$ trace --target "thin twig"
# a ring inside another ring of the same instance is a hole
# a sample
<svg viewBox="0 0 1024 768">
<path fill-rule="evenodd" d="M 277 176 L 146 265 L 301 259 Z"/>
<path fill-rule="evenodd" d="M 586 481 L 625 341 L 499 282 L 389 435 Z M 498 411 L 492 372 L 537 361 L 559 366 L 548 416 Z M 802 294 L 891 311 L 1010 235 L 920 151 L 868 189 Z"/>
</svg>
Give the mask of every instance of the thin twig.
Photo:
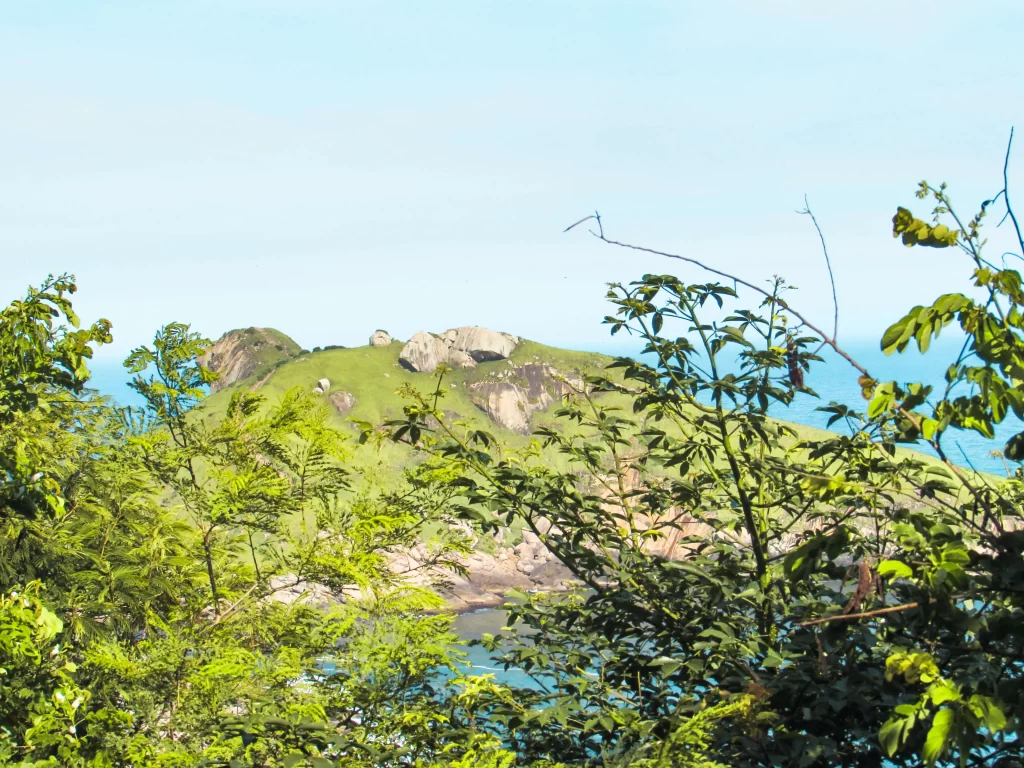
<svg viewBox="0 0 1024 768">
<path fill-rule="evenodd" d="M 580 224 L 596 217 L 593 215 L 589 215 L 572 224 L 564 229 L 563 232 L 568 232 Z"/>
<path fill-rule="evenodd" d="M 804 627 L 821 624 L 833 621 L 838 621 L 872 617 L 911 609 L 921 607 L 919 602 L 898 605 L 861 613 L 843 614 L 817 619 L 799 624 L 800 627 Z"/>
<path fill-rule="evenodd" d="M 610 239 L 605 236 L 602 229 L 601 234 L 590 232 L 596 237 L 606 244 L 672 259 L 692 264 L 706 271 L 734 281 L 777 303 L 805 326 L 820 337 L 823 341 L 856 370 L 869 379 L 873 379 L 867 369 L 857 361 L 822 330 L 810 321 L 801 313 L 793 308 L 784 300 L 749 282 L 710 266 L 694 258 Z M 936 451 L 940 460 L 948 467 L 965 487 L 976 497 L 980 496 L 961 468 L 952 462 L 936 440 L 927 441 Z M 923 433 L 921 421 L 917 416 L 901 406 L 897 406 L 897 411 L 912 424 L 918 433 Z"/>
<path fill-rule="evenodd" d="M 839 309 L 834 276 L 829 256 L 825 239 L 822 231 L 812 211 L 809 206 L 807 195 L 805 193 L 805 209 L 797 212 L 803 215 L 809 215 L 819 236 L 830 279 L 834 305 L 834 328 L 832 337 L 832 341 L 837 341 Z"/>
<path fill-rule="evenodd" d="M 1020 247 L 1024 252 L 1024 237 L 1022 237 L 1020 226 L 1011 204 L 1009 196 L 1008 168 L 1014 133 L 1012 126 L 1004 161 L 1003 176 L 1004 182 L 1003 195 L 1007 210 L 1007 214 L 1013 223 Z"/>
</svg>

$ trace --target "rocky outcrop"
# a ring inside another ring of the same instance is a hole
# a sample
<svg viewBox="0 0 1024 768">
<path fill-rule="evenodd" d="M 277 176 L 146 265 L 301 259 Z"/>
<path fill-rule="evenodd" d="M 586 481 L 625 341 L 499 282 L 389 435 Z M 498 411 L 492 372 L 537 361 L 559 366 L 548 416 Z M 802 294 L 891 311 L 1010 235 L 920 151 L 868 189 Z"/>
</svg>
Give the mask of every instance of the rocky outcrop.
<svg viewBox="0 0 1024 768">
<path fill-rule="evenodd" d="M 446 600 L 450 608 L 457 610 L 499 605 L 505 601 L 505 593 L 512 589 L 551 591 L 563 590 L 575 582 L 573 575 L 543 544 L 532 532 L 525 531 L 523 540 L 513 548 L 500 547 L 493 553 L 477 550 L 463 558 L 462 563 L 467 571 L 465 575 L 443 573 L 445 585 L 436 589 Z M 417 544 L 413 548 L 390 554 L 391 566 L 394 571 L 411 576 L 411 582 L 425 587 L 429 584 L 428 574 L 420 567 L 429 557 L 424 544 Z"/>
<path fill-rule="evenodd" d="M 297 343 L 277 330 L 270 328 L 247 328 L 230 331 L 224 335 L 197 361 L 220 375 L 211 385 L 211 393 L 215 393 L 239 381 L 255 376 L 265 377 L 278 365 L 300 354 L 301 349 Z"/>
<path fill-rule="evenodd" d="M 483 362 L 507 359 L 512 353 L 519 341 L 518 337 L 475 326 L 469 326 L 448 330 L 441 336 L 450 350 L 465 353 L 478 362 Z"/>
<path fill-rule="evenodd" d="M 441 364 L 448 361 L 448 348 L 442 340 L 430 333 L 422 331 L 413 335 L 400 352 L 399 359 L 404 366 L 416 372 L 432 372 Z"/>
<path fill-rule="evenodd" d="M 575 388 L 582 387 L 582 381 L 577 374 L 565 374 L 547 365 L 541 364 L 527 364 L 504 371 L 490 379 L 472 383 L 466 386 L 473 400 L 493 421 L 511 431 L 523 434 L 530 434 L 530 419 L 533 414 L 547 409 L 551 404 Z"/>
<path fill-rule="evenodd" d="M 392 339 L 388 332 L 384 330 L 378 329 L 371 334 L 369 341 L 370 346 L 377 347 L 385 347 L 391 344 Z"/>
<path fill-rule="evenodd" d="M 402 349 L 399 359 L 404 366 L 415 372 L 433 372 L 441 363 L 459 367 L 474 367 L 476 363 L 506 359 L 511 355 L 519 341 L 518 337 L 474 326 L 468 326 L 448 330 L 439 336 L 423 331 L 414 335 Z"/>
<path fill-rule="evenodd" d="M 328 398 L 339 414 L 343 415 L 352 409 L 355 403 L 355 398 L 351 393 L 339 390 L 330 394 Z"/>
</svg>

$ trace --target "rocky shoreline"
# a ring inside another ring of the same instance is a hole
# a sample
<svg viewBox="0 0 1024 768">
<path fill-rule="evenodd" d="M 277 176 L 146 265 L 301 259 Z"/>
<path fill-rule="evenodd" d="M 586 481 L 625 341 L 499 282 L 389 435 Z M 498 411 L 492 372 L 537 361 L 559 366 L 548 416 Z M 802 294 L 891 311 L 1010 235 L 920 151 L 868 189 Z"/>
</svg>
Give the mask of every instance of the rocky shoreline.
<svg viewBox="0 0 1024 768">
<path fill-rule="evenodd" d="M 395 573 L 405 575 L 409 584 L 434 589 L 447 603 L 441 610 L 461 613 L 479 609 L 500 607 L 506 602 L 508 593 L 514 590 L 549 593 L 565 591 L 577 584 L 572 573 L 545 546 L 533 531 L 522 531 L 522 541 L 511 547 L 496 546 L 492 553 L 476 550 L 461 558 L 466 574 L 444 573 L 444 586 L 436 586 L 438 572 L 430 566 L 431 558 L 427 546 L 421 542 L 410 549 L 389 553 L 391 568 Z M 294 576 L 285 574 L 271 578 L 271 600 L 288 604 L 302 602 L 326 608 L 338 600 L 325 585 L 296 580 Z"/>
<path fill-rule="evenodd" d="M 497 546 L 493 552 L 475 550 L 463 559 L 466 575 L 452 574 L 446 576 L 447 585 L 437 591 L 447 602 L 447 609 L 456 612 L 499 606 L 505 602 L 507 593 L 513 590 L 547 592 L 565 591 L 574 583 L 573 575 L 547 548 L 536 534 L 527 530 L 522 532 L 522 540 L 513 547 Z M 398 572 L 414 574 L 410 581 L 425 585 L 430 581 L 423 566 L 429 559 L 427 548 L 421 543 L 410 550 L 392 555 L 392 567 Z"/>
</svg>

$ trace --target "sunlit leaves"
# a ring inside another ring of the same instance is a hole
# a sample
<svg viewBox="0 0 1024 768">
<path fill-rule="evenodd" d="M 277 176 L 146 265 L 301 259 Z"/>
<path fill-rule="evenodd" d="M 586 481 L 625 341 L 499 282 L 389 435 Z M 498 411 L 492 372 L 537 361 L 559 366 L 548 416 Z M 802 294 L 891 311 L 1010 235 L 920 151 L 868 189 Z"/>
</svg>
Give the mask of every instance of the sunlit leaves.
<svg viewBox="0 0 1024 768">
<path fill-rule="evenodd" d="M 930 225 L 919 219 L 914 218 L 911 212 L 907 209 L 900 207 L 893 218 L 893 237 L 902 237 L 902 243 L 908 247 L 918 245 L 940 248 L 948 247 L 956 244 L 960 233 L 942 224 Z"/>
</svg>

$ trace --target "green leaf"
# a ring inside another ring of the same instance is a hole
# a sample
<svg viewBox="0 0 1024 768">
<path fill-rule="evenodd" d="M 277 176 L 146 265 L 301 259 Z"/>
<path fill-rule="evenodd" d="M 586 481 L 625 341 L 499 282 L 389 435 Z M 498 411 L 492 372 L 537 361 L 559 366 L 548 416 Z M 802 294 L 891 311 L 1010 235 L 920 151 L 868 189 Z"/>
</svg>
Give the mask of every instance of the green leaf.
<svg viewBox="0 0 1024 768">
<path fill-rule="evenodd" d="M 666 676 L 670 675 L 680 667 L 681 667 L 683 663 L 671 658 L 662 656 L 649 662 L 648 666 L 660 668 L 660 671 Z"/>
<path fill-rule="evenodd" d="M 951 737 L 951 732 L 955 719 L 955 712 L 951 709 L 941 709 L 935 715 L 930 728 L 927 734 L 922 754 L 926 765 L 933 765 L 945 751 Z"/>
<path fill-rule="evenodd" d="M 986 729 L 993 733 L 999 732 L 1006 727 L 1007 721 L 1000 707 L 989 697 L 975 694 L 970 698 L 968 705 L 973 713 L 979 718 Z"/>
<path fill-rule="evenodd" d="M 905 718 L 891 718 L 882 725 L 879 731 L 879 740 L 886 754 L 891 757 L 898 751 L 905 739 L 904 733 L 906 722 Z"/>
<path fill-rule="evenodd" d="M 911 568 L 901 561 L 895 560 L 884 560 L 879 563 L 877 570 L 880 576 L 887 577 L 892 579 L 909 578 L 913 572 Z"/>
</svg>

